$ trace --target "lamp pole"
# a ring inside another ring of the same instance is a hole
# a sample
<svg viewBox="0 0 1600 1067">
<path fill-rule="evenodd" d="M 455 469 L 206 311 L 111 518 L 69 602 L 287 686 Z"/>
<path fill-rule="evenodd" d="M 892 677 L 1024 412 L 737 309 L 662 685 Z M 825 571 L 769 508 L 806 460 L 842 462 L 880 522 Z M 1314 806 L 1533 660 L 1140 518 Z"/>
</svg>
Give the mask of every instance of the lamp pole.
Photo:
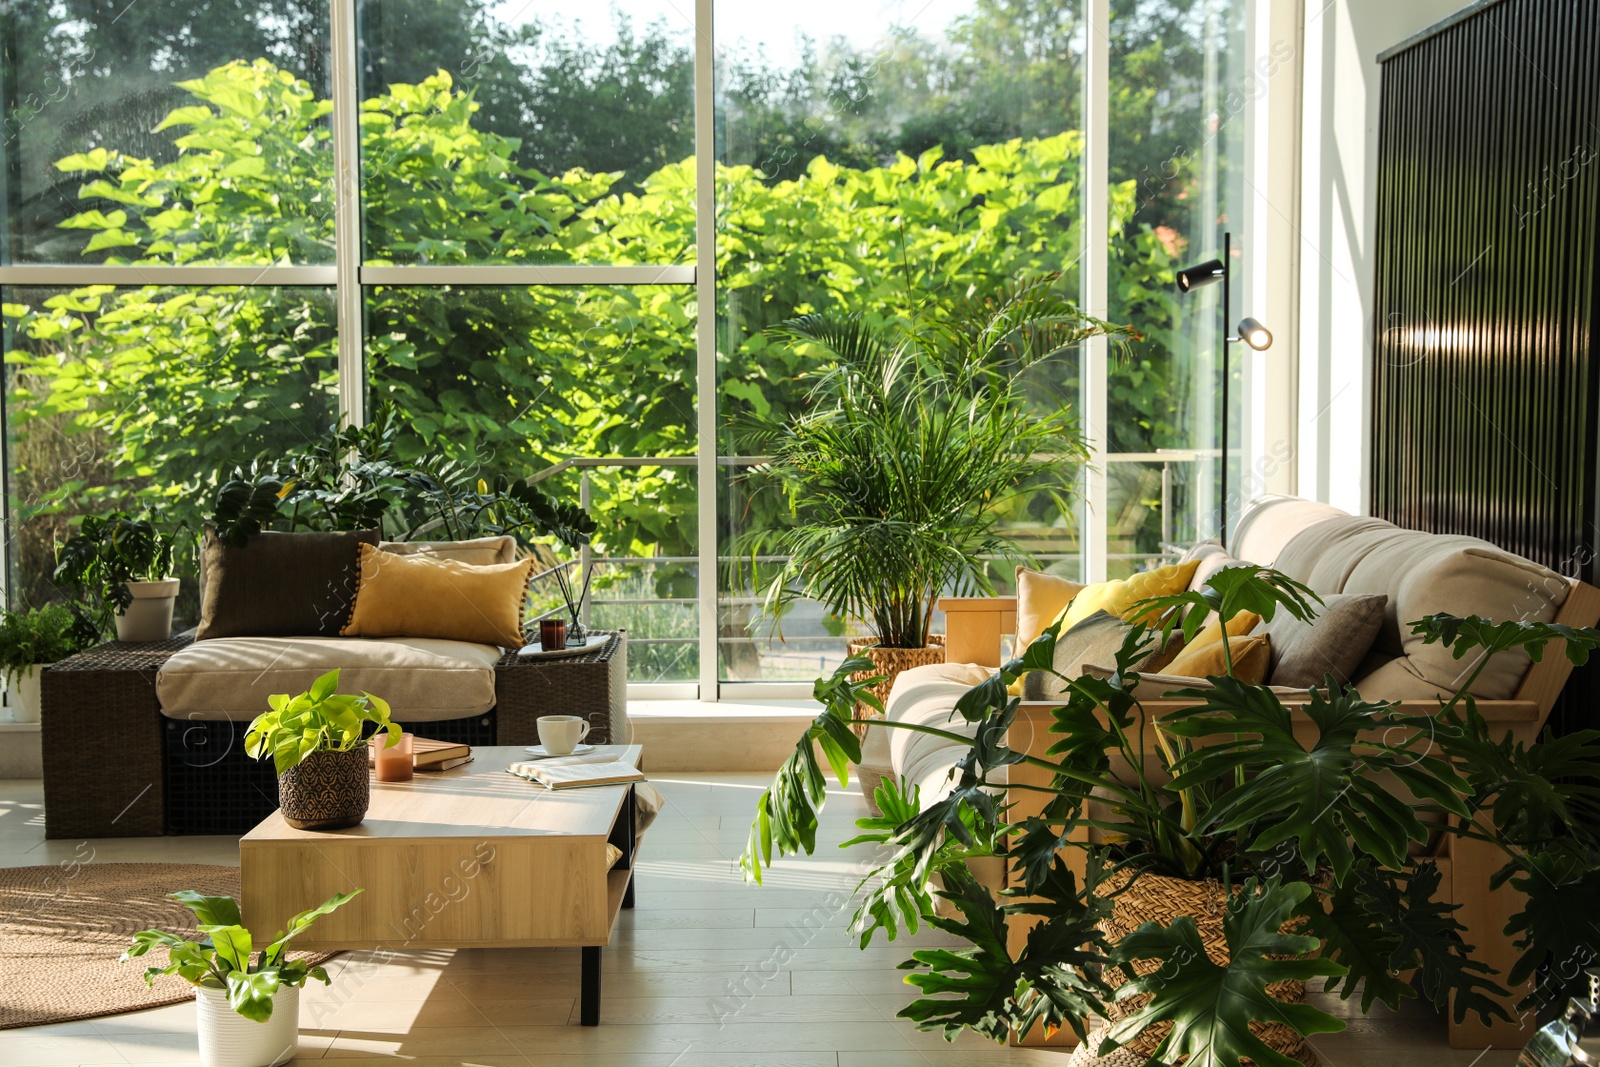
<svg viewBox="0 0 1600 1067">
<path fill-rule="evenodd" d="M 1223 234 L 1223 268 L 1221 276 L 1222 287 L 1219 343 L 1222 380 L 1221 394 L 1220 459 L 1221 464 L 1219 496 L 1219 540 L 1223 548 L 1227 548 L 1228 468 L 1229 426 L 1231 409 L 1230 399 L 1229 346 L 1232 339 L 1229 328 L 1231 303 L 1231 231 Z"/>
</svg>

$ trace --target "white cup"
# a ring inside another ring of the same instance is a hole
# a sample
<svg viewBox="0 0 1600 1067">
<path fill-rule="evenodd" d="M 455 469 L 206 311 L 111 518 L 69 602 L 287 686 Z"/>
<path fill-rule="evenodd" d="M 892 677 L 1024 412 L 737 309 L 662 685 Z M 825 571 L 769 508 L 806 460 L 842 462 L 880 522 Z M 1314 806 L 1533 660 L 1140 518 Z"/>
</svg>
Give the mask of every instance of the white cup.
<svg viewBox="0 0 1600 1067">
<path fill-rule="evenodd" d="M 539 717 L 536 724 L 540 743 L 550 755 L 569 755 L 587 735 L 591 725 L 581 717 L 565 715 Z"/>
</svg>

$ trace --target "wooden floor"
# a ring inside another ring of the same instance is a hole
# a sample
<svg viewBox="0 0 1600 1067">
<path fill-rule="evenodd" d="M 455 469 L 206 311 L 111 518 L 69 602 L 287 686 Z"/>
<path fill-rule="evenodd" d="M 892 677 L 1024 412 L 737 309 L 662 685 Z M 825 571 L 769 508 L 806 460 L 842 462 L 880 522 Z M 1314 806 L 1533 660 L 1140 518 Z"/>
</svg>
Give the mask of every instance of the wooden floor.
<svg viewBox="0 0 1600 1067">
<path fill-rule="evenodd" d="M 669 805 L 646 839 L 640 867 L 637 910 L 624 914 L 612 947 L 605 951 L 603 1025 L 592 1029 L 576 1026 L 578 950 L 476 950 L 418 953 L 386 961 L 351 953 L 330 966 L 334 985 L 310 989 L 302 1003 L 300 1062 L 328 1058 L 401 1060 L 418 1067 L 601 1067 L 985 1067 L 989 1065 L 1067 1065 L 1065 1053 L 1007 1050 L 966 1035 L 952 1046 L 894 1016 L 912 994 L 895 967 L 913 947 L 905 941 L 858 950 L 847 936 L 849 893 L 865 869 L 859 850 L 839 851 L 865 805 L 851 792 L 830 798 L 817 857 L 782 863 L 762 890 L 743 885 L 736 864 L 763 780 L 755 775 L 677 773 L 657 780 Z M 198 1063 L 191 1003 L 127 1015 L 47 1027 L 0 1031 L 0 1063 L 7 1066 Z M 1315 1039 L 1326 1067 L 1509 1067 L 1513 1053 L 1448 1050 L 1441 1019 L 1421 1011 L 1361 1017 L 1344 1005 L 1323 1003 L 1351 1019 L 1347 1032 Z M 44 841 L 40 783 L 0 781 L 0 866 L 31 866 L 83 858 L 77 841 Z M 237 863 L 237 842 L 219 837 L 90 841 L 95 861 Z"/>
</svg>

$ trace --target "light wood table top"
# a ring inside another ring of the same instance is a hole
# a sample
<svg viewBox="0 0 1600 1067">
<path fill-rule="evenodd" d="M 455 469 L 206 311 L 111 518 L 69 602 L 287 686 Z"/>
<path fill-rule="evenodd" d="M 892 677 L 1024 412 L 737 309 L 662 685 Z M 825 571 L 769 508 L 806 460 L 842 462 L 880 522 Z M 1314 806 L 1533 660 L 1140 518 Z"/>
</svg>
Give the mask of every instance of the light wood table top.
<svg viewBox="0 0 1600 1067">
<path fill-rule="evenodd" d="M 605 836 L 611 831 L 620 805 L 629 792 L 627 784 L 555 791 L 506 771 L 509 764 L 529 759 L 524 748 L 516 746 L 487 746 L 473 749 L 474 762 L 447 771 L 418 773 L 407 783 L 372 783 L 370 805 L 362 824 L 337 831 L 298 830 L 288 825 L 276 810 L 241 839 L 243 845 L 267 845 L 277 842 L 352 844 L 366 839 L 374 843 L 454 838 L 491 839 L 549 836 Z M 641 745 L 597 746 L 597 751 L 637 767 L 642 754 Z"/>
</svg>

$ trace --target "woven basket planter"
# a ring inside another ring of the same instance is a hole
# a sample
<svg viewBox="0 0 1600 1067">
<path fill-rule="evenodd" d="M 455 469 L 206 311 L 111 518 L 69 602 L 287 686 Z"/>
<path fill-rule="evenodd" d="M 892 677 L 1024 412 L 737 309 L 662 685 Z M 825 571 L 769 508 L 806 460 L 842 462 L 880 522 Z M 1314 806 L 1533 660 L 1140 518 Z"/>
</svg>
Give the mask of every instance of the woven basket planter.
<svg viewBox="0 0 1600 1067">
<path fill-rule="evenodd" d="M 1223 925 L 1227 898 L 1223 885 L 1217 880 L 1191 881 L 1146 873 L 1135 878 L 1125 869 L 1103 883 L 1099 890 L 1102 895 L 1117 893 L 1113 914 L 1098 926 L 1113 945 L 1148 921 L 1167 928 L 1176 916 L 1189 915 L 1195 922 L 1208 957 L 1221 967 L 1230 961 Z M 1306 1065 L 1316 1064 L 1316 1058 L 1303 1036 L 1287 1024 L 1251 1022 L 1250 1031 L 1271 1048 Z M 1072 1067 L 1102 1064 L 1106 1067 L 1131 1062 L 1123 1053 L 1135 1053 L 1141 1064 L 1172 1028 L 1170 1023 L 1156 1024 L 1111 1056 L 1072 1060 Z M 1108 1017 L 1112 1026 L 1150 1003 L 1148 994 L 1106 1003 Z M 1296 1004 L 1304 997 L 1304 982 L 1290 981 L 1271 984 L 1266 991 L 1277 1001 Z M 1104 980 L 1115 990 L 1128 981 L 1119 969 L 1107 969 Z M 1164 964 L 1157 960 L 1146 960 L 1133 965 L 1141 977 L 1155 972 Z M 1093 1048 L 1087 1044 L 1082 1048 L 1092 1053 Z"/>
<path fill-rule="evenodd" d="M 944 639 L 942 635 L 928 635 L 929 645 L 919 649 L 877 647 L 875 638 L 854 639 L 847 644 L 849 657 L 864 656 L 874 661 L 875 669 L 870 672 L 857 672 L 851 676 L 851 681 L 861 681 L 875 675 L 885 675 L 883 681 L 871 687 L 871 692 L 882 702 L 886 702 L 895 679 L 900 672 L 914 667 L 945 662 Z M 856 710 L 857 717 L 882 717 L 877 710 L 858 703 Z M 866 724 L 858 724 L 855 728 L 858 735 L 865 736 Z"/>
<path fill-rule="evenodd" d="M 285 820 L 294 828 L 310 830 L 331 830 L 355 826 L 362 821 L 369 804 L 370 790 L 367 746 L 361 745 L 347 752 L 317 751 L 279 776 L 279 804 Z"/>
</svg>

